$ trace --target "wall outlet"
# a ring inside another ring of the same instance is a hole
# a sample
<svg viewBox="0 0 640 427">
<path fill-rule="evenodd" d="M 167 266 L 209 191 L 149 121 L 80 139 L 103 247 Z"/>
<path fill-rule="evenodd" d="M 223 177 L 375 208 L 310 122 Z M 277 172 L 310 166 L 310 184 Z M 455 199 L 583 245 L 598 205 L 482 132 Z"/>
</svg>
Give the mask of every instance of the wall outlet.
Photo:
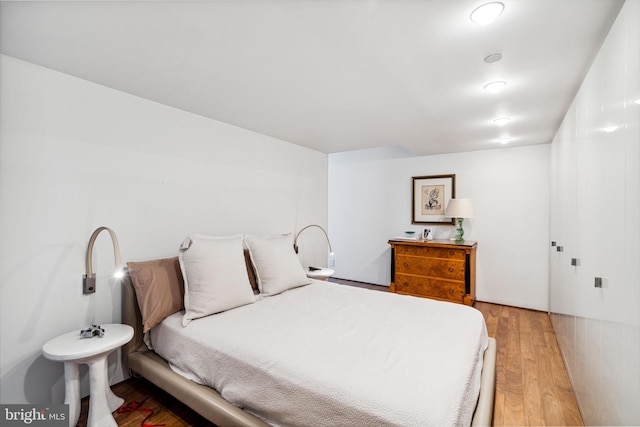
<svg viewBox="0 0 640 427">
<path fill-rule="evenodd" d="M 335 260 L 336 259 L 332 258 L 329 261 L 329 266 L 331 267 L 335 267 Z"/>
</svg>

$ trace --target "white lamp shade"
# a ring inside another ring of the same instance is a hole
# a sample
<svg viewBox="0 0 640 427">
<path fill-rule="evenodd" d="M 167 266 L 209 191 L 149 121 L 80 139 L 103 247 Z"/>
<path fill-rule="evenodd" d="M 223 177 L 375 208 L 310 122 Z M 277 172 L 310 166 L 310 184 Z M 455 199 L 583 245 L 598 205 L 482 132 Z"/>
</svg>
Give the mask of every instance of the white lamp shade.
<svg viewBox="0 0 640 427">
<path fill-rule="evenodd" d="M 471 201 L 470 199 L 450 199 L 450 200 L 445 211 L 445 216 L 453 218 L 474 218 L 474 213 Z"/>
</svg>

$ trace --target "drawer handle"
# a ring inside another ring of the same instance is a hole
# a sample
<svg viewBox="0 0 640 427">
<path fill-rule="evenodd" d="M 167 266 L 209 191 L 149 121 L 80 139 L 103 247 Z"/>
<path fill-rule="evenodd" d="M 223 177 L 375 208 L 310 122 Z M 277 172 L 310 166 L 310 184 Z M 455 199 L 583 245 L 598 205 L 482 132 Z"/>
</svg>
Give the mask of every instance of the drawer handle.
<svg viewBox="0 0 640 427">
<path fill-rule="evenodd" d="M 409 268 L 409 264 L 406 262 L 405 261 L 404 266 L 405 268 Z"/>
<path fill-rule="evenodd" d="M 407 287 L 408 286 L 408 282 L 405 281 L 403 284 L 404 287 Z"/>
<path fill-rule="evenodd" d="M 450 272 L 454 272 L 454 268 L 453 267 L 449 267 L 448 270 Z"/>
<path fill-rule="evenodd" d="M 449 253 L 449 255 L 453 256 L 455 253 L 455 251 L 454 250 L 450 250 Z"/>
<path fill-rule="evenodd" d="M 449 288 L 449 293 L 452 294 L 454 293 L 454 290 L 451 288 Z"/>
</svg>

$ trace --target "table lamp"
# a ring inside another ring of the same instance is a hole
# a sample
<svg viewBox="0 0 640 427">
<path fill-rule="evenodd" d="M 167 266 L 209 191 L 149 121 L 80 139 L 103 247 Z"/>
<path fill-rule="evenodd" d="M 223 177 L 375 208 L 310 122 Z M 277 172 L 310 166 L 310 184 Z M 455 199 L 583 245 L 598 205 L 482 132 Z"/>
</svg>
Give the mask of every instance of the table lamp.
<svg viewBox="0 0 640 427">
<path fill-rule="evenodd" d="M 445 212 L 445 217 L 455 218 L 456 224 L 456 231 L 455 238 L 450 239 L 459 242 L 464 241 L 463 235 L 465 234 L 462 226 L 464 218 L 474 218 L 474 212 L 470 199 L 455 199 L 451 198 L 447 206 Z"/>
</svg>

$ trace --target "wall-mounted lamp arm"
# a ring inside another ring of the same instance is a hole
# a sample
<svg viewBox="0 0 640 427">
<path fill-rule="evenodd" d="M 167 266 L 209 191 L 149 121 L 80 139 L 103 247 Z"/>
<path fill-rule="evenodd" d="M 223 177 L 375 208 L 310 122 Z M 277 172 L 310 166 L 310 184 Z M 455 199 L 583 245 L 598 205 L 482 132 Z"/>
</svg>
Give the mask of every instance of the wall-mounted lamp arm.
<svg viewBox="0 0 640 427">
<path fill-rule="evenodd" d="M 112 229 L 103 226 L 96 229 L 92 234 L 89 240 L 86 255 L 86 275 L 83 276 L 83 294 L 95 293 L 95 274 L 93 273 L 92 260 L 93 247 L 97 237 L 103 230 L 107 230 L 111 237 L 113 245 L 116 271 L 116 276 L 122 274 L 122 264 L 119 245 L 117 237 L 115 233 Z"/>
<path fill-rule="evenodd" d="M 324 229 L 324 228 L 320 226 L 315 224 L 311 224 L 302 228 L 297 234 L 294 241 L 294 245 L 293 245 L 295 253 L 298 253 L 299 249 L 297 242 L 298 238 L 303 231 L 307 229 L 312 227 L 316 227 L 320 229 L 324 234 L 326 238 L 329 248 L 330 254 L 333 255 L 333 252 L 331 244 L 329 239 L 328 234 Z"/>
</svg>

